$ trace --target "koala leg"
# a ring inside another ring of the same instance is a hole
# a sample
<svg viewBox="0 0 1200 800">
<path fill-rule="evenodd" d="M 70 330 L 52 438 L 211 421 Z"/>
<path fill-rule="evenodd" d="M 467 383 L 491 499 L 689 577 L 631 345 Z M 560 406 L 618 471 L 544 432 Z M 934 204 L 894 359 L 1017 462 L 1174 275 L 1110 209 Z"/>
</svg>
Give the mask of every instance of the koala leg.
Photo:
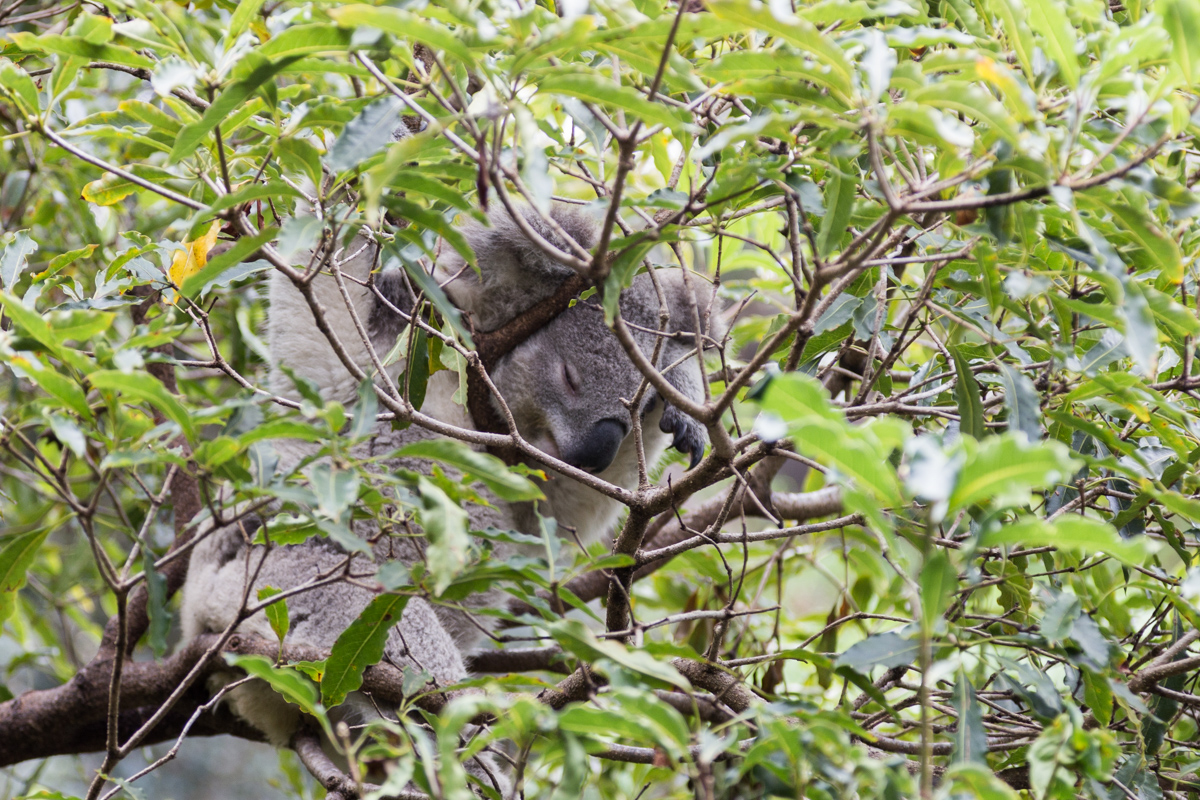
<svg viewBox="0 0 1200 800">
<path fill-rule="evenodd" d="M 184 633 L 189 639 L 200 633 L 222 631 L 233 621 L 245 596 L 253 604 L 259 589 L 268 586 L 288 590 L 335 572 L 347 556 L 321 540 L 270 549 L 247 545 L 245 532 L 232 528 L 218 531 L 197 546 L 189 568 L 182 609 Z M 414 596 L 390 634 L 384 652 L 385 660 L 399 667 L 410 667 L 426 671 L 438 686 L 447 687 L 468 678 L 459 647 L 429 602 Z M 364 587 L 346 582 L 322 585 L 288 598 L 290 628 L 284 642 L 328 650 L 376 595 Z M 230 691 L 227 701 L 233 712 L 262 731 L 273 745 L 286 748 L 303 723 L 303 715 L 262 681 L 251 681 Z M 330 711 L 331 719 L 356 726 L 378 717 L 379 713 L 394 714 L 395 707 L 378 706 L 362 693 L 354 693 L 344 705 Z M 483 753 L 465 766 L 475 776 L 504 795 L 509 779 L 491 756 Z M 238 631 L 270 639 L 275 638 L 262 611 L 238 624 Z M 209 689 L 214 692 L 242 676 L 237 670 L 223 670 L 210 678 Z M 355 572 L 361 573 L 370 569 L 370 562 L 356 559 Z M 254 578 L 248 594 L 246 590 L 247 577 Z"/>
</svg>

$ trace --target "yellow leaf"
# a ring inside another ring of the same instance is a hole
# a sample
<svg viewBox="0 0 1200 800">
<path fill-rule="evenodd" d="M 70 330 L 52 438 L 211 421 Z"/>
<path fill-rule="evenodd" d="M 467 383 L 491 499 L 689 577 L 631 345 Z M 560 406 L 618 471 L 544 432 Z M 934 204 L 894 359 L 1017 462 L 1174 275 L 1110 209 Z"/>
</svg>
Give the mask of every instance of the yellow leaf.
<svg viewBox="0 0 1200 800">
<path fill-rule="evenodd" d="M 184 250 L 175 252 L 169 271 L 169 276 L 173 284 L 180 286 L 187 278 L 200 270 L 206 265 L 208 254 L 216 243 L 221 225 L 220 220 L 214 220 L 208 231 L 201 237 L 191 242 L 184 242 Z"/>
</svg>

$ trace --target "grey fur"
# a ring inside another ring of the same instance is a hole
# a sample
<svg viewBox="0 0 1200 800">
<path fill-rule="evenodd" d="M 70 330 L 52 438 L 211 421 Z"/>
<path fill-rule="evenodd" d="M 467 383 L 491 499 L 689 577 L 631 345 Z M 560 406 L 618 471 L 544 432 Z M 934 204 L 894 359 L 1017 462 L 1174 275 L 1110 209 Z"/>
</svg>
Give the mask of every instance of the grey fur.
<svg viewBox="0 0 1200 800">
<path fill-rule="evenodd" d="M 577 303 L 500 360 L 492 374 L 524 437 L 549 453 L 565 455 L 586 451 L 599 423 L 615 420 L 626 432 L 601 478 L 630 488 L 637 483 L 637 457 L 632 436 L 627 435 L 635 415 L 643 418 L 646 457 L 652 464 L 670 443 L 698 458 L 706 440 L 704 429 L 648 392 L 639 407 L 631 411 L 622 401 L 633 399 L 642 379 L 603 320 L 596 299 Z M 268 551 L 250 544 L 245 531 L 230 526 L 199 542 L 193 554 L 182 606 L 185 640 L 201 632 L 220 630 L 230 624 L 245 595 L 246 578 L 261 566 L 248 597 L 267 584 L 285 590 L 309 582 L 341 563 L 345 553 L 325 538 Z M 479 275 L 456 256 L 444 258 L 435 271 L 450 296 L 481 331 L 497 328 L 555 290 L 571 271 L 542 254 L 504 213 L 492 213 L 490 228 L 470 223 L 462 229 L 477 255 Z M 389 639 L 384 658 L 395 664 L 428 670 L 442 686 L 467 678 L 462 654 L 478 644 L 491 619 L 471 614 L 470 610 L 497 606 L 504 595 L 493 591 L 469 596 L 459 611 L 413 597 Z M 285 277 L 272 276 L 269 338 L 273 356 L 271 390 L 294 398 L 296 392 L 279 367 L 284 364 L 316 382 L 328 398 L 350 402 L 354 388 L 313 323 L 310 310 Z M 328 649 L 374 595 L 361 585 L 337 582 L 288 598 L 292 627 L 287 642 Z M 543 487 L 548 499 L 539 509 L 586 541 L 610 534 L 621 506 L 593 490 L 554 473 Z M 696 307 L 706 328 L 706 297 L 690 297 L 680 271 L 665 270 L 657 273 L 670 310 L 670 324 L 658 363 L 663 367 L 679 360 L 695 347 Z M 231 706 L 278 745 L 285 747 L 300 721 L 296 712 L 265 686 L 251 683 L 231 693 Z M 648 276 L 642 275 L 622 294 L 621 309 L 644 353 L 652 355 L 659 321 L 659 299 Z M 424 556 L 424 540 L 381 533 L 373 520 L 354 523 L 355 534 L 373 541 L 374 562 L 361 554 L 354 559 L 353 573 L 370 575 L 382 561 L 419 562 Z M 357 283 L 348 281 L 356 314 L 370 325 L 372 344 L 381 356 L 391 347 L 403 321 Z M 492 527 L 537 533 L 539 521 L 532 504 L 509 504 L 488 496 L 489 506 L 472 505 L 467 509 L 472 530 Z M 365 349 L 354 345 L 348 308 L 331 278 L 321 276 L 313 283 L 329 321 L 351 353 L 370 371 Z M 455 424 L 470 425 L 461 408 L 449 402 L 458 378 L 442 371 L 432 378 L 423 411 Z M 357 456 L 383 454 L 432 434 L 416 426 L 396 432 L 385 422 Z M 555 221 L 586 248 L 595 245 L 595 222 L 562 206 L 554 210 Z M 413 295 L 404 277 L 386 272 L 375 274 L 382 295 L 403 312 L 412 309 Z M 686 359 L 666 375 L 673 384 L 696 401 L 704 396 L 695 359 Z M 342 271 L 364 282 L 376 263 L 376 248 L 353 245 Z M 289 470 L 316 452 L 315 445 L 278 441 L 282 469 Z M 429 462 L 402 459 L 380 462 L 381 470 L 408 469 L 430 474 Z M 273 637 L 262 613 L 239 624 L 239 630 Z M 528 221 L 551 242 L 565 244 L 531 213 Z M 476 774 L 499 773 L 487 756 Z"/>
</svg>

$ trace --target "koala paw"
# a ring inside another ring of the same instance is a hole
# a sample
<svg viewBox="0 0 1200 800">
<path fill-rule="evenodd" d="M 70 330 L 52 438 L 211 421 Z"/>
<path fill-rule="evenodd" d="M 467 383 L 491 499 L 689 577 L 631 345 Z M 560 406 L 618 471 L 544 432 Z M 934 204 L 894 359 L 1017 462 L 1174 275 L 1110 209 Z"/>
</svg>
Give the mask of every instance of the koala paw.
<svg viewBox="0 0 1200 800">
<path fill-rule="evenodd" d="M 690 456 L 689 470 L 695 468 L 702 458 L 707 440 L 707 435 L 704 428 L 700 423 L 671 405 L 666 405 L 659 424 L 660 429 L 665 433 L 673 434 L 672 446 L 679 451 Z"/>
</svg>

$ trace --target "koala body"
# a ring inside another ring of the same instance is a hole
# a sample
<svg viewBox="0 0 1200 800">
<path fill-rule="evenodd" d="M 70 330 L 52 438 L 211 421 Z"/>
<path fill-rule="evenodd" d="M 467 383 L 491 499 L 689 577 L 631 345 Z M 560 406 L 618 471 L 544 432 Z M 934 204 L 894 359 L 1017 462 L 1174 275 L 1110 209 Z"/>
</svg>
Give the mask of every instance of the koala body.
<svg viewBox="0 0 1200 800">
<path fill-rule="evenodd" d="M 579 301 L 500 359 L 491 374 L 523 437 L 547 453 L 627 489 L 637 485 L 638 463 L 631 413 L 641 416 L 646 463 L 653 464 L 670 443 L 698 459 L 706 440 L 703 428 L 647 391 L 639 409 L 627 407 L 643 379 L 605 323 L 597 301 Z M 269 585 L 286 591 L 328 574 L 344 562 L 346 552 L 324 537 L 269 549 L 253 544 L 245 526 L 229 526 L 200 541 L 192 554 L 182 607 L 185 640 L 205 631 L 221 631 L 232 623 L 245 597 L 253 603 L 258 589 Z M 506 214 L 494 213 L 489 228 L 472 223 L 462 230 L 477 256 L 478 274 L 456 255 L 441 258 L 433 273 L 454 303 L 471 317 L 477 331 L 494 330 L 553 293 L 573 272 L 537 250 Z M 331 274 L 318 275 L 312 285 L 329 324 L 352 359 L 370 374 L 372 363 L 353 318 L 370 328 L 371 344 L 382 359 L 405 323 L 389 306 L 408 312 L 414 299 L 403 272 L 388 264 L 376 278 L 384 304 L 364 285 L 378 261 L 377 246 L 361 235 L 337 255 L 349 305 Z M 291 626 L 285 642 L 327 649 L 373 598 L 369 576 L 386 560 L 415 563 L 425 556 L 421 537 L 382 535 L 374 521 L 355 522 L 355 534 L 372 543 L 373 559 L 357 554 L 351 568 L 358 580 L 334 582 L 288 597 Z M 283 366 L 317 383 L 326 399 L 351 404 L 358 388 L 315 323 L 309 305 L 286 277 L 275 272 L 270 283 L 269 344 L 272 360 L 269 388 L 279 396 L 300 399 Z M 441 686 L 467 678 L 462 654 L 477 645 L 491 621 L 470 611 L 501 603 L 499 591 L 471 595 L 456 608 L 437 606 L 413 596 L 385 647 L 384 660 L 428 671 Z M 494 528 L 538 534 L 538 513 L 556 518 L 561 533 L 568 529 L 586 543 L 611 532 L 621 505 L 587 486 L 548 470 L 543 503 L 507 503 L 481 492 L 491 503 L 467 508 L 471 530 Z M 699 368 L 687 355 L 699 343 L 694 324 L 697 306 L 707 328 L 706 300 L 692 297 L 679 270 L 656 273 L 671 319 L 658 362 L 670 381 L 694 400 L 702 397 Z M 299 713 L 265 685 L 252 682 L 229 693 L 234 711 L 263 731 L 273 743 L 286 747 L 300 722 Z M 641 275 L 621 296 L 621 310 L 647 358 L 654 353 L 661 301 L 648 275 Z M 460 382 L 453 371 L 440 371 L 432 375 L 421 411 L 445 422 L 473 429 L 471 416 L 451 399 Z M 415 424 L 400 432 L 384 422 L 354 456 L 383 456 L 407 444 L 437 436 Z M 559 225 L 586 248 L 595 244 L 594 222 L 583 216 L 557 207 L 552 214 Z M 317 452 L 317 445 L 283 439 L 275 444 L 285 473 Z M 381 461 L 381 469 L 405 468 L 430 475 L 428 461 L 406 458 Z M 239 624 L 239 630 L 275 638 L 261 612 Z M 353 723 L 368 706 L 351 702 L 339 712 Z M 527 218 L 547 239 L 561 245 L 561 240 L 532 214 Z"/>
</svg>

